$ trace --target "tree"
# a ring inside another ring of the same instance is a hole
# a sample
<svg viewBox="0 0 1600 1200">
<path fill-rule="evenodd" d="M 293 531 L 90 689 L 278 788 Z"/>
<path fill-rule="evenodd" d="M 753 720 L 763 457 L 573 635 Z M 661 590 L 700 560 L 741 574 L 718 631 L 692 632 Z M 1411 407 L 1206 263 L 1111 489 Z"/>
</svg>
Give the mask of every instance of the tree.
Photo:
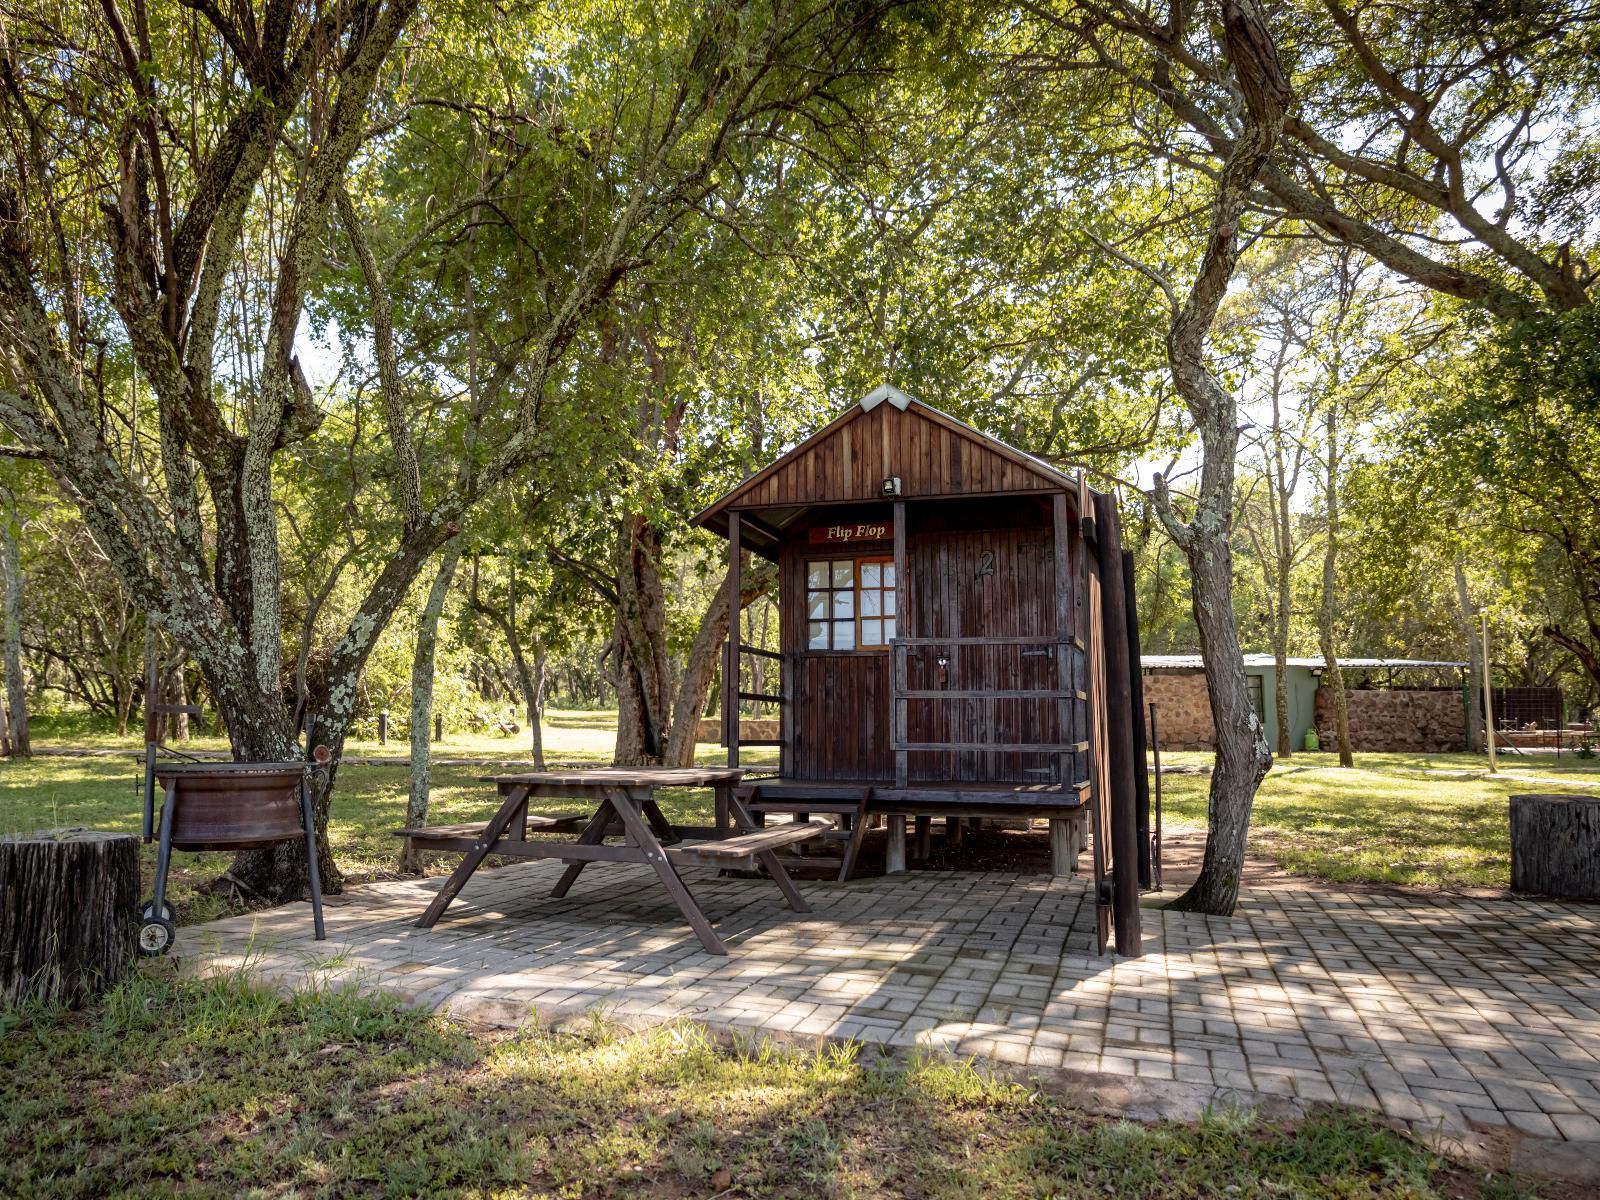
<svg viewBox="0 0 1600 1200">
<path fill-rule="evenodd" d="M 1190 515 L 1181 515 L 1164 475 L 1156 475 L 1153 499 L 1162 524 L 1189 562 L 1194 617 L 1204 661 L 1216 740 L 1216 755 L 1208 804 L 1208 837 L 1200 874 L 1174 907 L 1226 915 L 1233 911 L 1239 891 L 1252 798 L 1272 761 L 1261 721 L 1251 706 L 1233 603 L 1232 533 L 1236 461 L 1239 435 L 1236 400 L 1207 365 L 1205 346 L 1240 254 L 1240 227 L 1254 183 L 1272 151 L 1284 123 L 1290 95 L 1263 12 L 1248 0 L 1228 0 L 1223 9 L 1222 46 L 1245 105 L 1242 125 L 1216 181 L 1198 274 L 1184 299 L 1163 272 L 1103 242 L 1106 252 L 1151 279 L 1167 301 L 1170 315 L 1167 354 L 1173 386 L 1186 407 L 1201 443 L 1200 480 Z"/>
<path fill-rule="evenodd" d="M 1265 346 L 1265 380 L 1262 385 L 1268 418 L 1255 441 L 1261 457 L 1260 471 L 1269 536 L 1263 546 L 1248 504 L 1244 506 L 1244 525 L 1254 544 L 1265 584 L 1271 648 L 1276 664 L 1275 680 L 1276 753 L 1281 759 L 1293 756 L 1289 711 L 1287 669 L 1293 613 L 1293 573 L 1309 548 L 1302 536 L 1294 506 L 1310 452 L 1311 405 L 1295 403 L 1299 392 L 1295 384 L 1314 303 L 1305 290 L 1306 277 L 1296 258 L 1271 264 L 1256 278 L 1256 297 L 1261 309 L 1252 322 Z"/>
<path fill-rule="evenodd" d="M 1423 502 L 1474 515 L 1494 527 L 1502 538 L 1532 539 L 1548 552 L 1545 585 L 1558 580 L 1572 603 L 1546 603 L 1542 635 L 1571 655 L 1593 687 L 1600 687 L 1600 443 L 1593 418 L 1600 396 L 1592 364 L 1600 359 L 1600 318 L 1590 309 L 1525 322 L 1509 335 L 1484 328 L 1483 322 L 1468 322 L 1452 362 L 1437 374 L 1434 386 L 1420 391 L 1404 422 L 1396 425 L 1393 439 Z"/>
<path fill-rule="evenodd" d="M 440 620 L 459 559 L 459 549 L 455 541 L 450 541 L 442 552 L 418 623 L 411 676 L 412 694 L 409 725 L 410 780 L 405 829 L 415 829 L 426 823 L 431 790 L 431 739 L 434 721 L 433 706 L 436 649 Z M 405 873 L 421 873 L 421 857 L 407 837 L 400 852 L 398 868 Z"/>
<path fill-rule="evenodd" d="M 514 275 L 523 299 L 512 307 L 503 284 L 487 404 L 437 406 L 438 388 L 411 389 L 379 360 L 378 406 L 386 469 L 377 479 L 391 518 L 374 533 L 381 564 L 308 685 L 306 702 L 337 762 L 366 656 L 418 575 L 481 498 L 550 455 L 548 405 L 563 398 L 557 367 L 594 307 L 682 220 L 739 173 L 723 165 L 840 96 L 876 12 L 775 2 L 664 10 L 651 25 L 624 29 L 599 12 L 572 52 L 586 56 L 581 70 L 548 71 L 539 55 L 508 55 L 469 36 L 480 13 L 436 14 L 406 40 L 416 0 L 370 3 L 351 21 L 342 10 L 276 0 L 248 23 L 218 8 L 109 1 L 61 29 L 26 10 L 5 27 L 0 69 L 11 170 L 0 197 L 0 418 L 73 499 L 129 592 L 191 656 L 215 697 L 239 758 L 294 757 L 296 705 L 283 689 L 281 563 L 274 481 L 326 421 L 296 351 L 301 319 L 324 275 L 333 206 L 354 175 L 382 190 L 382 251 L 390 291 L 423 286 L 414 271 L 462 254 L 458 231 L 476 209 L 494 212 L 493 261 L 467 265 L 485 277 Z M 83 388 L 85 354 L 97 338 L 127 344 L 155 397 L 160 474 L 146 485 L 108 446 L 103 409 Z M 259 894 L 282 897 L 304 887 L 293 854 L 264 851 L 245 855 L 233 871 Z M 496 16 L 509 45 L 571 46 L 566 15 L 515 7 Z M 443 146 L 477 145 L 493 144 L 489 170 L 451 174 L 447 201 L 428 206 L 446 180 L 415 168 Z M 388 312 L 381 300 L 359 316 L 379 342 Z M 316 786 L 319 831 L 324 830 L 332 770 Z M 465 474 L 432 469 L 439 455 L 465 464 Z M 370 226 L 372 207 L 358 195 L 352 207 Z M 441 377 L 451 358 L 448 344 L 432 363 Z M 337 887 L 338 874 L 324 852 L 324 880 Z M 108 294 L 115 314 L 84 299 Z"/>
<path fill-rule="evenodd" d="M 14 481 L 8 479 L 4 488 L 5 510 L 0 516 L 0 568 L 4 577 L 3 616 L 5 689 L 7 711 L 5 725 L 10 754 L 24 758 L 31 757 L 26 680 L 22 658 L 22 625 L 24 584 L 19 549 L 21 529 Z"/>
<path fill-rule="evenodd" d="M 1347 5 L 1343 0 L 1294 0 L 1273 15 L 1287 47 L 1288 83 L 1297 98 L 1278 151 L 1263 165 L 1250 205 L 1287 231 L 1309 227 L 1370 257 L 1396 275 L 1510 321 L 1591 307 L 1597 271 L 1582 249 L 1599 184 L 1586 117 L 1596 98 L 1600 22 L 1592 6 L 1540 0 L 1514 6 L 1463 2 Z M 1236 81 L 1207 28 L 1213 10 L 1201 5 L 1143 6 L 1117 0 L 1109 4 L 1028 5 L 1041 34 L 1026 58 L 1037 71 L 1100 71 L 1124 83 L 1135 106 L 1128 127 L 1136 147 L 1186 169 L 1216 175 L 1234 154 L 1242 131 Z"/>
</svg>

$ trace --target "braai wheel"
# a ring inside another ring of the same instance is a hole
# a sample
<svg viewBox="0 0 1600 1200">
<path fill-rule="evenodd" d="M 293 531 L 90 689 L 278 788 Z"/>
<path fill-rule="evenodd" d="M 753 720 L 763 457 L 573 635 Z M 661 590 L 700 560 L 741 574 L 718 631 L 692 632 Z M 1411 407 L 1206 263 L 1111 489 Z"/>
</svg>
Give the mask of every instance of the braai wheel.
<svg viewBox="0 0 1600 1200">
<path fill-rule="evenodd" d="M 141 955 L 153 957 L 168 953 L 175 939 L 175 928 L 170 920 L 147 915 L 143 919 L 138 935 L 138 948 Z"/>
<path fill-rule="evenodd" d="M 154 899 L 147 899 L 140 905 L 139 913 L 142 920 L 148 920 L 156 915 L 154 911 Z M 173 913 L 170 905 L 163 903 L 161 907 L 160 918 L 165 921 L 171 923 L 173 919 Z"/>
</svg>

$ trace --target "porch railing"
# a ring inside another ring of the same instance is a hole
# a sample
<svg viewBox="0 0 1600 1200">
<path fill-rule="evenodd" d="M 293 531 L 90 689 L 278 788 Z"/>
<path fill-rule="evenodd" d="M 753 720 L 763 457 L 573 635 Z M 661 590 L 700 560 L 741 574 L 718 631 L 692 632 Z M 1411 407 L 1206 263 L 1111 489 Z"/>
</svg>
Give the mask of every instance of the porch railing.
<svg viewBox="0 0 1600 1200">
<path fill-rule="evenodd" d="M 1071 703 L 1086 699 L 1086 692 L 1071 685 L 1072 650 L 1081 649 L 1081 644 L 1068 635 L 898 638 L 890 642 L 892 660 L 893 748 L 895 754 L 896 786 L 903 788 L 909 785 L 909 755 L 913 752 L 979 752 L 1057 755 L 1056 776 L 1061 785 L 1069 784 L 1072 755 L 1088 751 L 1088 741 L 1019 742 L 911 741 L 909 734 L 909 702 L 914 701 L 964 701 L 1035 700 L 1056 702 L 1057 731 L 1071 728 Z M 910 688 L 909 683 L 909 652 L 913 649 L 1021 646 L 1023 655 L 1038 654 L 1053 658 L 1056 668 L 1055 688 L 1016 688 L 968 687 Z"/>
<path fill-rule="evenodd" d="M 789 727 L 786 710 L 792 703 L 790 674 L 783 669 L 784 657 L 781 653 L 730 639 L 724 645 L 723 678 L 723 700 L 721 706 L 721 742 L 728 750 L 728 765 L 738 767 L 741 746 L 779 747 L 782 766 L 787 767 L 788 739 L 781 736 L 775 739 L 742 739 L 740 735 L 740 704 L 744 701 L 772 704 L 780 709 L 780 731 Z M 769 693 L 742 690 L 744 656 L 754 656 L 779 663 L 780 693 Z"/>
</svg>

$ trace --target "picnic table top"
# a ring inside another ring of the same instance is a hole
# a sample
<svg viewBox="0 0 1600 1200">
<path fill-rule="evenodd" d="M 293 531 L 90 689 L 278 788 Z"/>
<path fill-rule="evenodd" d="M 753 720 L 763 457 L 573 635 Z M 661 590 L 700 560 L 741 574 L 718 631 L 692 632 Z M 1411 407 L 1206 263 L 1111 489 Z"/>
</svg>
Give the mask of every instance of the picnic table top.
<svg viewBox="0 0 1600 1200">
<path fill-rule="evenodd" d="M 738 783 L 746 772 L 741 768 L 716 767 L 711 768 L 602 767 L 589 769 L 501 774 L 482 777 L 483 782 L 574 787 L 712 787 Z"/>
</svg>

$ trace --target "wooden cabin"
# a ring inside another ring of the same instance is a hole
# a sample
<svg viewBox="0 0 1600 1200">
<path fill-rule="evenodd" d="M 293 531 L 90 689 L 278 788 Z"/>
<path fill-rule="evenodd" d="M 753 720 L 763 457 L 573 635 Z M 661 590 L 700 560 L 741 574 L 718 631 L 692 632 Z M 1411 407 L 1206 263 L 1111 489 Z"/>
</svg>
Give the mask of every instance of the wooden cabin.
<svg viewBox="0 0 1600 1200">
<path fill-rule="evenodd" d="M 1139 712 L 1136 628 L 1112 502 L 1065 473 L 885 384 L 692 519 L 729 540 L 731 569 L 740 572 L 745 552 L 772 560 L 779 574 L 780 651 L 741 644 L 736 621 L 725 652 L 722 730 L 730 765 L 740 765 L 739 701 L 746 698 L 779 705 L 778 776 L 746 783 L 743 799 L 755 812 L 833 813 L 852 834 L 841 854 L 840 878 L 849 878 L 867 825 L 885 822 L 887 870 L 905 869 L 907 821 L 925 849 L 931 820 L 942 819 L 947 837 L 960 839 L 963 819 L 1048 818 L 1055 873 L 1069 873 L 1086 842 L 1094 858 L 1103 932 L 1117 900 L 1119 951 L 1137 945 L 1137 860 L 1147 861 L 1136 829 L 1143 732 Z M 778 691 L 757 695 L 738 683 L 752 654 L 779 661 Z"/>
</svg>

